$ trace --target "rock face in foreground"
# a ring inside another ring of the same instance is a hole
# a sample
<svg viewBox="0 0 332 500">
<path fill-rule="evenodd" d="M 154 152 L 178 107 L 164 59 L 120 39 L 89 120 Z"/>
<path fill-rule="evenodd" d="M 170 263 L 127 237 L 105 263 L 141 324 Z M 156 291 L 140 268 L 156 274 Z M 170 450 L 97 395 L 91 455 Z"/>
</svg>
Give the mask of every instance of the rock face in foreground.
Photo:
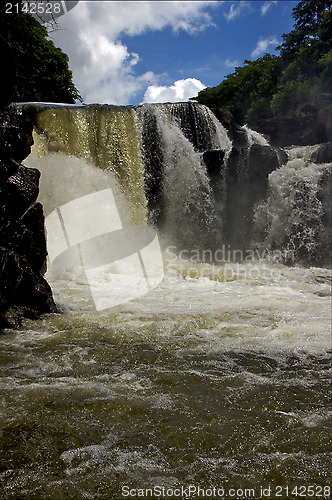
<svg viewBox="0 0 332 500">
<path fill-rule="evenodd" d="M 44 230 L 44 222 L 43 209 L 40 203 L 36 202 L 39 190 L 40 171 L 22 166 L 21 161 L 29 155 L 32 142 L 32 124 L 28 119 L 13 112 L 3 107 L 0 111 L 0 329 L 17 326 L 24 317 L 31 318 L 37 318 L 41 313 L 56 312 L 57 309 L 53 299 L 51 290 L 43 275 L 46 270 L 46 258 L 47 254 Z"/>
</svg>

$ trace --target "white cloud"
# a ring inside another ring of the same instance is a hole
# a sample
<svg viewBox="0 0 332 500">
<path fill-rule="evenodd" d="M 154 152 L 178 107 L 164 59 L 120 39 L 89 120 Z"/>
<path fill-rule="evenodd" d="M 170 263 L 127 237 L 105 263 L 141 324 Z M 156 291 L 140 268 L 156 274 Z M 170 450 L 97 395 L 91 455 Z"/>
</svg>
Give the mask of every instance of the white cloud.
<svg viewBox="0 0 332 500">
<path fill-rule="evenodd" d="M 265 38 L 267 39 L 260 38 L 255 48 L 251 53 L 251 57 L 257 57 L 267 52 L 269 47 L 273 46 L 274 49 L 278 44 L 278 40 L 274 37 L 269 37 L 271 38 Z"/>
<path fill-rule="evenodd" d="M 227 58 L 224 62 L 225 66 L 231 68 L 236 68 L 234 67 L 238 66 L 239 62 L 236 60 L 232 60 L 229 58 Z"/>
<path fill-rule="evenodd" d="M 84 53 L 84 63 L 77 67 L 72 68 L 74 71 L 75 82 L 84 96 L 84 101 L 88 103 L 95 102 L 103 103 L 126 104 L 130 96 L 133 95 L 147 84 L 156 81 L 156 76 L 150 72 L 135 78 L 134 69 L 139 60 L 138 54 L 129 52 L 126 46 L 119 41 L 115 41 L 110 40 L 104 35 L 96 35 L 92 37 L 83 32 L 79 32 L 78 37 L 81 49 L 81 57 Z"/>
<path fill-rule="evenodd" d="M 264 16 L 272 6 L 276 4 L 278 2 L 275 0 L 273 1 L 265 1 L 262 7 L 261 8 L 261 14 Z"/>
<path fill-rule="evenodd" d="M 150 103 L 175 102 L 179 102 L 188 101 L 190 97 L 195 97 L 199 91 L 207 87 L 200 81 L 194 78 L 188 78 L 180 80 L 174 82 L 174 84 L 168 87 L 166 86 L 162 86 L 152 85 L 148 87 L 145 93 L 143 101 Z"/>
<path fill-rule="evenodd" d="M 247 11 L 247 12 L 251 10 L 251 7 L 249 2 L 244 0 L 241 0 L 237 2 L 232 4 L 228 13 L 224 13 L 224 17 L 229 21 L 236 19 L 238 17 L 243 14 Z"/>
<path fill-rule="evenodd" d="M 203 30 L 213 24 L 208 11 L 217 6 L 222 2 L 213 2 L 197 1 L 193 2 L 135 1 L 131 2 L 127 1 L 110 2 L 102 1 L 85 2 L 81 1 L 69 12 L 59 19 L 59 30 L 52 33 L 52 39 L 69 57 L 69 65 L 73 73 L 73 79 L 86 103 L 93 102 L 119 104 L 127 104 L 133 100 L 138 92 L 142 92 L 149 85 L 157 85 L 160 81 L 162 75 L 156 75 L 150 71 L 138 75 L 136 66 L 140 58 L 139 54 L 129 51 L 127 46 L 121 40 L 122 35 L 132 36 L 142 34 L 148 31 L 159 31 L 167 27 L 175 31 L 184 30 L 190 34 Z"/>
</svg>

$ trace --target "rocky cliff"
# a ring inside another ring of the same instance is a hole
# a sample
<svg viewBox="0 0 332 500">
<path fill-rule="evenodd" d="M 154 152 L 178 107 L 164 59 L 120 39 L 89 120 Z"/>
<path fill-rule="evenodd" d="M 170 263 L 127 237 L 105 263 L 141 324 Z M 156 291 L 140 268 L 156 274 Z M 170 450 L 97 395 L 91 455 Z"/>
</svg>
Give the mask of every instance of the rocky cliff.
<svg viewBox="0 0 332 500">
<path fill-rule="evenodd" d="M 46 258 L 47 254 L 44 230 L 44 219 L 42 205 L 36 201 L 38 195 L 40 174 L 38 170 L 25 167 L 20 162 L 29 155 L 32 142 L 32 124 L 27 118 L 17 114 L 8 108 L 0 110 L 0 328 L 17 326 L 24 317 L 37 318 L 40 313 L 56 312 L 56 307 L 52 297 L 51 289 L 43 276 L 46 270 Z"/>
<path fill-rule="evenodd" d="M 11 63 L 6 65 L 7 73 L 2 79 L 1 90 L 0 115 L 0 329 L 17 326 L 24 317 L 36 318 L 42 313 L 53 312 L 57 310 L 50 287 L 43 276 L 46 270 L 46 258 L 47 254 L 45 241 L 43 208 L 37 201 L 40 174 L 38 170 L 24 167 L 21 163 L 30 153 L 33 142 L 32 135 L 32 123 L 28 117 L 18 114 L 8 106 L 12 96 L 16 70 L 10 48 L 4 39 L 0 38 L 2 56 L 4 60 Z"/>
</svg>

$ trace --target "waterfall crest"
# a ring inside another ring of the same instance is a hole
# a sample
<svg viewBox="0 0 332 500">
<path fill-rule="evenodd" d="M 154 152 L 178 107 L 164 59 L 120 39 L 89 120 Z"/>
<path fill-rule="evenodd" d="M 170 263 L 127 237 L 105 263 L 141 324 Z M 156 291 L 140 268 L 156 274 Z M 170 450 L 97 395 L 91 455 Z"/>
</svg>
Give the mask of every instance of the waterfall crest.
<svg viewBox="0 0 332 500">
<path fill-rule="evenodd" d="M 161 105 L 145 105 L 137 107 L 96 106 L 65 107 L 57 106 L 36 106 L 35 113 L 36 130 L 34 134 L 35 146 L 26 164 L 40 169 L 42 173 L 40 196 L 47 213 L 54 209 L 54 205 L 99 189 L 105 184 L 115 186 L 130 206 L 131 222 L 139 225 L 147 220 L 158 227 L 163 235 L 179 246 L 209 247 L 221 237 L 222 221 L 218 218 L 210 180 L 201 154 L 208 149 L 220 150 L 228 154 L 231 148 L 231 143 L 224 128 L 207 107 L 191 103 Z M 101 171 L 108 172 L 103 177 Z"/>
<path fill-rule="evenodd" d="M 146 218 L 146 201 L 144 193 L 143 167 L 139 145 L 136 139 L 137 135 L 134 109 L 123 107 L 92 106 L 80 107 L 58 107 L 42 107 L 36 114 L 36 130 L 34 137 L 37 147 L 32 155 L 44 159 L 33 164 L 43 172 L 51 173 L 46 164 L 52 163 L 53 170 L 63 164 L 63 171 L 61 177 L 66 185 L 67 175 L 73 177 L 74 184 L 85 193 L 91 183 L 96 188 L 92 179 L 93 175 L 87 165 L 109 172 L 116 181 L 130 204 L 133 223 L 138 223 Z M 41 190 L 49 191 L 49 178 L 45 184 L 41 181 Z M 108 176 L 104 175 L 101 182 L 107 182 Z M 56 182 L 61 182 L 58 175 Z M 55 191 L 52 186 L 51 193 Z M 34 159 L 28 159 L 32 163 Z"/>
<path fill-rule="evenodd" d="M 123 224 L 149 224 L 157 229 L 165 245 L 173 245 L 178 249 L 209 249 L 213 252 L 222 245 L 242 249 L 278 249 L 285 252 L 285 261 L 325 262 L 329 254 L 331 207 L 329 194 L 331 163 L 318 164 L 313 160 L 315 147 L 279 149 L 271 147 L 263 136 L 245 126 L 237 129 L 237 137 L 230 139 L 227 130 L 207 107 L 194 103 L 167 103 L 125 107 L 104 105 L 73 106 L 55 105 L 23 105 L 19 109 L 33 108 L 35 127 L 35 146 L 26 164 L 42 171 L 40 197 L 47 215 L 58 205 L 87 194 L 108 188 L 112 189 L 117 205 L 121 205 L 122 220 Z"/>
</svg>

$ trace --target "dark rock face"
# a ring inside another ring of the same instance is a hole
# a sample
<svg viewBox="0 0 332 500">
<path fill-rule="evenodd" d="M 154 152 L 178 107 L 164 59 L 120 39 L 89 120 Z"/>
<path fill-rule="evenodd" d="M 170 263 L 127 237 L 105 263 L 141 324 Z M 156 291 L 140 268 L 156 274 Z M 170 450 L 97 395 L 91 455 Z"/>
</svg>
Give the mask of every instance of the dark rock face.
<svg viewBox="0 0 332 500">
<path fill-rule="evenodd" d="M 331 163 L 332 161 L 332 142 L 327 142 L 329 143 L 321 144 L 319 147 L 312 155 L 311 158 L 314 163 Z"/>
<path fill-rule="evenodd" d="M 272 145 L 281 147 L 313 145 L 321 143 L 332 141 L 332 106 L 328 105 L 305 116 L 297 117 L 288 117 L 277 119 L 262 120 L 259 126 L 255 127 L 257 131 L 267 136 Z"/>
<path fill-rule="evenodd" d="M 44 230 L 44 218 L 42 204 L 36 202 L 39 190 L 39 180 L 40 174 L 38 170 L 25 167 L 19 164 L 30 153 L 32 142 L 32 124 L 27 118 L 17 114 L 7 108 L 0 110 L 0 329 L 17 326 L 24 317 L 37 318 L 41 313 L 56 312 L 57 308 L 53 300 L 51 289 L 43 276 L 46 270 L 46 258 L 47 254 Z"/>
<path fill-rule="evenodd" d="M 226 200 L 224 211 L 224 224 L 223 235 L 225 243 L 236 249 L 243 249 L 248 243 L 253 221 L 253 213 L 255 205 L 265 199 L 268 188 L 268 175 L 280 166 L 287 162 L 288 156 L 283 149 L 266 145 L 252 144 L 244 127 L 240 127 L 234 120 L 230 112 L 224 108 L 212 109 L 218 119 L 226 129 L 233 145 L 232 149 L 226 161 L 225 170 Z M 222 164 L 222 159 L 218 159 L 218 151 L 207 151 L 203 156 L 210 178 L 218 170 L 218 166 Z"/>
<path fill-rule="evenodd" d="M 271 146 L 266 146 L 257 144 L 253 144 L 249 147 L 242 148 L 234 146 L 228 159 L 226 176 L 227 182 L 227 198 L 225 210 L 225 240 L 232 248 L 241 249 L 247 244 L 251 230 L 253 219 L 253 212 L 255 205 L 261 201 L 266 197 L 268 186 L 268 175 L 279 166 L 279 152 Z"/>
<path fill-rule="evenodd" d="M 250 181 L 266 182 L 269 174 L 279 166 L 279 162 L 278 155 L 275 149 L 269 146 L 264 146 L 257 144 L 253 144 L 250 149 L 249 156 L 249 163 Z"/>
<path fill-rule="evenodd" d="M 207 169 L 207 171 L 210 176 L 216 174 L 220 174 L 221 171 L 223 166 L 225 154 L 225 152 L 221 150 L 213 150 L 209 151 L 205 151 L 203 154 L 203 159 Z"/>
</svg>

